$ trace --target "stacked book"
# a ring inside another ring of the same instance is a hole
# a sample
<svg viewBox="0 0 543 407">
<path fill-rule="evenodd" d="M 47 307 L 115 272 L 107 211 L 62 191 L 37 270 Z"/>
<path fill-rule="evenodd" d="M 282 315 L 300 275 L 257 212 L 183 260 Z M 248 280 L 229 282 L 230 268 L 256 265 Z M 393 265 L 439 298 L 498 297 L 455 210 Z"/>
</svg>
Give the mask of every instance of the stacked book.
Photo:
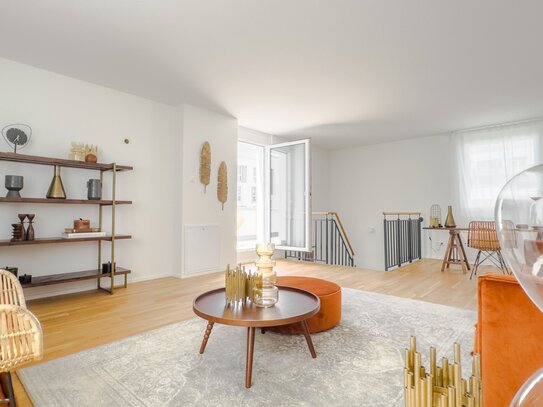
<svg viewBox="0 0 543 407">
<path fill-rule="evenodd" d="M 80 238 L 88 238 L 105 237 L 106 233 L 100 230 L 100 228 L 90 228 L 86 229 L 65 229 L 65 231 L 62 235 L 62 237 L 67 239 Z"/>
</svg>

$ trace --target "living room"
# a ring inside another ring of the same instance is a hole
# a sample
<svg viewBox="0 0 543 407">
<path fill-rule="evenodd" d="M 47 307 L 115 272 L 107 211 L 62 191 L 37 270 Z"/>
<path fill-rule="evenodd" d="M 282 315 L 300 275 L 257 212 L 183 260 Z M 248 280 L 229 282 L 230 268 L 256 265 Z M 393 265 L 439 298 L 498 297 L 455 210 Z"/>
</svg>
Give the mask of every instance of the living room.
<svg viewBox="0 0 543 407">
<path fill-rule="evenodd" d="M 0 302 L 0 399 L 10 406 L 253 406 L 543 406 L 543 346 L 540 341 L 543 304 L 541 281 L 543 213 L 543 87 L 540 79 L 543 57 L 539 51 L 543 5 L 536 2 L 473 2 L 272 1 L 42 2 L 34 1 L 1 3 L 0 48 L 0 166 L 5 183 L 0 220 L 1 291 Z"/>
</svg>

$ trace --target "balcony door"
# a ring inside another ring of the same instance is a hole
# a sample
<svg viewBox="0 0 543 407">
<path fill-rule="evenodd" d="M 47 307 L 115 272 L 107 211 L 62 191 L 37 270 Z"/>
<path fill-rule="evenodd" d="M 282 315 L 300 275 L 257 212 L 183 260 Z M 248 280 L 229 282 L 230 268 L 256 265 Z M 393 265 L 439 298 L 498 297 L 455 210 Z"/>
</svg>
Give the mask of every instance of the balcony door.
<svg viewBox="0 0 543 407">
<path fill-rule="evenodd" d="M 310 141 L 306 140 L 296 141 L 266 146 L 266 168 L 265 175 L 266 183 L 265 190 L 266 196 L 265 203 L 266 236 L 268 241 L 275 244 L 276 248 L 283 250 L 311 251 L 311 198 Z"/>
</svg>

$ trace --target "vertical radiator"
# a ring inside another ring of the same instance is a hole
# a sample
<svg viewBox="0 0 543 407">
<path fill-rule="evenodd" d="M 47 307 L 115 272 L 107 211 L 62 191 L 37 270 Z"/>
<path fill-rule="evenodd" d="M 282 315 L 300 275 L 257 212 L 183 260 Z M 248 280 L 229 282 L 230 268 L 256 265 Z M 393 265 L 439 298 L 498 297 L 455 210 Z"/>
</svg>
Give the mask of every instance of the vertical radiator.
<svg viewBox="0 0 543 407">
<path fill-rule="evenodd" d="M 421 259 L 421 230 L 423 218 L 420 216 L 420 212 L 383 212 L 384 218 L 384 238 L 385 270 L 387 271 L 393 267 L 400 267 L 404 264 L 413 262 L 413 260 Z"/>
</svg>

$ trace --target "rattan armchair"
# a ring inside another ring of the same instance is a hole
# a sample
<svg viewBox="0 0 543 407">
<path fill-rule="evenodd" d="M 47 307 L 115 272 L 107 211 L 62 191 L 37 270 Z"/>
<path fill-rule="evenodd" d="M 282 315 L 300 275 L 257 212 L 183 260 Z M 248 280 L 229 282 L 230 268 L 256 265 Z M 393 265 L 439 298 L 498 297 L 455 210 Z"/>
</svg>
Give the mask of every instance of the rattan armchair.
<svg viewBox="0 0 543 407">
<path fill-rule="evenodd" d="M 0 372 L 2 376 L 2 380 L 6 385 L 7 398 L 0 400 L 0 403 L 9 403 L 10 407 L 16 406 L 11 377 L 11 371 L 23 366 L 41 359 L 43 355 L 43 333 L 39 322 L 35 316 L 27 309 L 21 285 L 15 276 L 10 272 L 0 269 Z"/>
<path fill-rule="evenodd" d="M 19 305 L 26 308 L 26 303 L 24 297 L 23 290 L 16 276 L 12 273 L 4 269 L 0 269 L 0 305 Z"/>
<path fill-rule="evenodd" d="M 495 227 L 495 222 L 491 221 L 473 221 L 469 223 L 468 242 L 468 247 L 478 250 L 476 258 L 470 277 L 470 279 L 477 274 L 478 266 L 487 260 L 490 260 L 493 264 L 501 269 L 504 274 L 510 274 L 505 262 L 501 254 L 501 249 L 497 234 Z"/>
</svg>

